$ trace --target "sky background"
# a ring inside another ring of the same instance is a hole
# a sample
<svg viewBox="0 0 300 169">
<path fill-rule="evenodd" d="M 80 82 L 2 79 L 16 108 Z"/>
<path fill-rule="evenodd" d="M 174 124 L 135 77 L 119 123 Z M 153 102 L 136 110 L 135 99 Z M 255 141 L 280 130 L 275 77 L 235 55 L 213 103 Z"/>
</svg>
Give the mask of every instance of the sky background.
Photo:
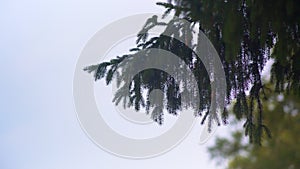
<svg viewBox="0 0 300 169">
<path fill-rule="evenodd" d="M 81 51 L 89 39 L 99 30 L 108 24 L 123 17 L 141 13 L 161 13 L 164 9 L 155 5 L 156 0 L 115 0 L 105 1 L 101 0 L 95 1 L 87 0 L 81 1 L 75 0 L 30 0 L 26 1 L 16 0 L 1 0 L 0 5 L 0 55 L 1 59 L 0 76 L 0 169 L 98 169 L 102 168 L 109 169 L 121 168 L 126 169 L 164 169 L 168 168 L 177 169 L 185 168 L 192 169 L 217 169 L 214 162 L 210 160 L 206 147 L 213 144 L 213 139 L 209 140 L 207 144 L 201 146 L 197 144 L 200 136 L 201 128 L 198 122 L 190 134 L 181 144 L 171 151 L 161 156 L 145 160 L 131 160 L 119 158 L 105 152 L 95 145 L 86 135 L 81 128 L 77 118 L 73 102 L 72 85 L 75 66 Z M 95 91 L 107 90 L 104 86 L 99 85 Z M 223 127 L 216 132 L 223 134 L 227 127 Z M 107 120 L 113 126 L 117 126 L 113 120 Z M 105 109 L 111 110 L 108 103 Z M 125 130 L 129 136 L 131 131 Z M 102 98 L 99 94 L 95 97 Z"/>
</svg>

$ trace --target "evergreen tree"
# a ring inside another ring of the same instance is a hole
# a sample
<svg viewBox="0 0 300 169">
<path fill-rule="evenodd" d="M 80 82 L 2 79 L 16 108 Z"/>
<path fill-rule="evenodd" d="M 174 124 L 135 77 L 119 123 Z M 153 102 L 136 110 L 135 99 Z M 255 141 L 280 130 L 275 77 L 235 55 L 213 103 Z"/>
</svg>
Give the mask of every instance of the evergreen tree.
<svg viewBox="0 0 300 169">
<path fill-rule="evenodd" d="M 211 103 L 212 94 L 211 87 L 206 87 L 213 85 L 203 64 L 200 59 L 195 58 L 193 51 L 173 37 L 182 37 L 190 44 L 193 24 L 199 24 L 201 31 L 205 33 L 216 49 L 222 62 L 226 77 L 227 89 L 226 103 L 230 104 L 231 100 L 236 100 L 233 111 L 235 116 L 238 120 L 244 120 L 245 134 L 253 141 L 260 143 L 263 132 L 268 132 L 268 128 L 263 122 L 263 114 L 262 101 L 266 97 L 264 93 L 267 89 L 262 80 L 261 73 L 269 59 L 274 59 L 271 74 L 271 82 L 275 84 L 271 91 L 292 93 L 300 95 L 300 34 L 299 30 L 300 18 L 300 6 L 299 1 L 295 0 L 201 0 L 169 0 L 168 3 L 156 3 L 166 8 L 165 15 L 171 15 L 172 10 L 176 17 L 185 19 L 193 23 L 188 27 L 183 27 L 174 19 L 167 23 L 158 22 L 157 15 L 150 18 L 143 29 L 137 36 L 137 47 L 131 50 L 136 53 L 122 56 L 107 62 L 85 68 L 88 72 L 94 72 L 96 81 L 105 77 L 108 85 L 114 77 L 120 82 L 126 78 L 117 70 L 128 69 L 135 63 L 122 63 L 124 59 L 139 55 L 142 49 L 156 48 L 169 51 L 180 57 L 192 71 L 196 77 L 198 90 L 201 94 L 200 105 L 193 105 L 193 100 L 187 100 L 184 104 L 180 100 L 180 87 L 171 76 L 156 69 L 146 70 L 135 76 L 130 86 L 130 93 L 124 93 L 121 85 L 113 100 L 118 104 L 122 99 L 125 106 L 132 106 L 137 110 L 144 106 L 149 114 L 150 107 L 154 106 L 149 101 L 149 93 L 154 89 L 160 89 L 165 93 L 166 107 L 169 113 L 176 115 L 183 106 L 196 108 L 195 115 L 201 115 L 205 112 L 202 122 L 213 115 L 208 109 Z M 174 32 L 169 32 L 170 36 L 162 35 L 150 38 L 147 32 L 155 26 L 164 26 L 167 32 L 171 27 Z M 162 108 L 152 112 L 152 118 L 161 125 L 163 121 Z M 229 112 L 225 109 L 222 115 L 222 121 L 226 123 Z M 182 85 L 184 89 L 191 89 L 187 78 Z M 142 94 L 143 90 L 148 93 L 145 99 Z M 249 96 L 246 92 L 250 91 Z"/>
</svg>

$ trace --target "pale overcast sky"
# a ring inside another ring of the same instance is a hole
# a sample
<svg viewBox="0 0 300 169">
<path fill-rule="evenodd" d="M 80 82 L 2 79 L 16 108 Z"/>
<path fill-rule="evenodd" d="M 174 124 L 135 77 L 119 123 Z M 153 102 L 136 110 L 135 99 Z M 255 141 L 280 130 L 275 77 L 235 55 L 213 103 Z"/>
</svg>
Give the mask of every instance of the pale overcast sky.
<svg viewBox="0 0 300 169">
<path fill-rule="evenodd" d="M 82 49 L 89 39 L 99 30 L 113 21 L 123 17 L 141 13 L 162 13 L 162 8 L 155 5 L 156 0 L 112 0 L 108 1 L 100 0 L 42 0 L 30 0 L 26 1 L 18 0 L 1 0 L 0 5 L 0 54 L 1 58 L 0 75 L 1 79 L 0 90 L 0 169 L 7 169 L 119 169 L 180 169 L 184 168 L 191 169 L 216 169 L 214 162 L 209 160 L 209 155 L 205 147 L 214 143 L 211 139 L 206 145 L 198 146 L 198 142 L 200 130 L 199 122 L 194 128 L 191 133 L 178 147 L 163 155 L 155 158 L 144 160 L 132 160 L 119 158 L 107 153 L 99 148 L 85 135 L 78 122 L 73 102 L 72 88 L 75 65 Z M 103 90 L 105 89 L 100 87 L 96 90 Z"/>
</svg>

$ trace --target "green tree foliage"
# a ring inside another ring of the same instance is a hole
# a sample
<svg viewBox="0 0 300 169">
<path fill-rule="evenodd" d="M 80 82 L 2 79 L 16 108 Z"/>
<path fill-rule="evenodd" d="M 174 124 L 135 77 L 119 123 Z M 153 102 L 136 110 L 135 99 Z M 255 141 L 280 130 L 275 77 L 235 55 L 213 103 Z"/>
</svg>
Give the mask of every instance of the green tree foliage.
<svg viewBox="0 0 300 169">
<path fill-rule="evenodd" d="M 229 160 L 228 169 L 264 169 L 269 168 L 276 169 L 280 169 L 284 168 L 289 169 L 293 169 L 300 168 L 300 147 L 299 145 L 300 137 L 299 133 L 300 129 L 300 102 L 299 97 L 291 96 L 285 96 L 283 100 L 279 99 L 273 95 L 269 100 L 264 102 L 263 104 L 265 108 L 264 114 L 266 126 L 267 124 L 272 131 L 273 139 L 266 139 L 262 141 L 263 146 L 261 147 L 254 145 L 245 144 L 243 140 L 243 135 L 241 130 L 238 130 L 232 133 L 231 139 L 221 138 L 217 138 L 215 146 L 209 148 L 211 156 L 220 160 Z"/>
<path fill-rule="evenodd" d="M 84 70 L 95 73 L 95 81 L 105 77 L 108 85 L 114 76 L 119 81 L 126 79 L 119 70 L 125 70 L 134 67 L 133 63 L 122 63 L 123 59 L 139 55 L 142 49 L 156 48 L 169 51 L 181 58 L 192 71 L 197 79 L 198 89 L 200 93 L 200 104 L 197 108 L 190 99 L 185 103 L 181 103 L 179 86 L 182 85 L 184 89 L 191 90 L 187 77 L 181 84 L 176 84 L 173 78 L 158 70 L 146 70 L 136 75 L 130 87 L 130 93 L 124 93 L 121 86 L 114 99 L 117 105 L 122 99 L 125 106 L 133 106 L 137 110 L 144 106 L 149 114 L 150 107 L 154 106 L 149 101 L 149 93 L 154 89 L 160 89 L 165 93 L 166 107 L 168 112 L 175 115 L 184 106 L 196 108 L 195 115 L 201 115 L 205 112 L 202 122 L 208 117 L 212 117 L 212 113 L 208 110 L 212 96 L 211 85 L 211 81 L 203 64 L 195 55 L 192 50 L 172 37 L 179 37 L 186 39 L 186 43 L 191 43 L 192 39 L 191 31 L 195 23 L 200 25 L 200 30 L 204 32 L 211 41 L 220 56 L 226 76 L 227 92 L 226 103 L 230 104 L 231 100 L 235 100 L 234 113 L 238 120 L 244 120 L 245 131 L 251 142 L 259 142 L 263 132 L 269 131 L 262 119 L 263 114 L 262 103 L 266 89 L 261 77 L 261 72 L 270 58 L 274 59 L 271 74 L 271 80 L 276 86 L 270 90 L 278 92 L 291 92 L 300 95 L 300 34 L 299 30 L 300 18 L 300 5 L 298 0 L 183 0 L 169 0 L 168 3 L 156 3 L 166 8 L 165 15 L 170 15 L 171 11 L 175 16 L 189 20 L 192 24 L 188 26 L 183 26 L 175 18 L 168 23 L 160 23 L 157 16 L 148 19 L 143 30 L 137 35 L 137 47 L 131 50 L 133 54 L 124 55 L 98 65 L 88 67 Z M 148 37 L 148 31 L 157 26 L 163 26 L 170 36 L 164 36 Z M 164 120 L 162 112 L 152 116 L 154 120 L 161 124 Z M 222 118 L 223 122 L 227 121 L 228 112 L 225 108 Z M 142 94 L 144 90 L 147 94 L 145 99 Z M 256 119 L 253 112 L 257 112 Z M 169 32 L 170 28 L 175 31 Z M 246 92 L 250 91 L 249 96 Z M 194 49 L 197 50 L 197 44 Z"/>
</svg>

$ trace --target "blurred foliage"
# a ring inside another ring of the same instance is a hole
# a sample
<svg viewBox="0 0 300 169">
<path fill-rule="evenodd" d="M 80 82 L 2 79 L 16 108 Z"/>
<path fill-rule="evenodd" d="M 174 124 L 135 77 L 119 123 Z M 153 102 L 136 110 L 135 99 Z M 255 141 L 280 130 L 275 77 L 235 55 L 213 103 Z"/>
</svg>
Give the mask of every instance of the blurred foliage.
<svg viewBox="0 0 300 169">
<path fill-rule="evenodd" d="M 249 136 L 250 142 L 261 143 L 262 132 L 270 132 L 262 119 L 263 115 L 262 103 L 265 98 L 265 90 L 295 94 L 300 96 L 300 34 L 299 30 L 300 18 L 300 0 L 294 0 L 179 0 L 168 0 L 167 4 L 160 2 L 156 4 L 167 8 L 164 16 L 173 15 L 191 22 L 190 26 L 185 26 L 175 18 L 167 23 L 160 22 L 157 16 L 148 19 L 143 29 L 137 34 L 137 46 L 130 51 L 134 54 L 125 55 L 97 65 L 90 66 L 85 68 L 88 72 L 93 72 L 96 80 L 106 77 L 107 85 L 115 77 L 120 84 L 128 78 L 123 72 L 141 63 L 121 63 L 126 58 L 134 57 L 141 54 L 143 49 L 157 48 L 169 51 L 180 57 L 193 72 L 197 80 L 197 86 L 191 86 L 188 78 L 183 76 L 182 84 L 176 84 L 173 78 L 157 70 L 144 71 L 135 76 L 130 85 L 130 93 L 125 93 L 121 86 L 115 97 L 116 104 L 123 100 L 124 106 L 133 107 L 138 110 L 145 106 L 148 114 L 150 107 L 156 107 L 149 102 L 149 95 L 152 90 L 159 89 L 165 93 L 166 107 L 169 113 L 176 115 L 183 106 L 195 108 L 195 115 L 200 115 L 204 112 L 202 124 L 207 116 L 212 117 L 214 112 L 210 112 L 211 98 L 214 98 L 208 73 L 200 59 L 196 57 L 194 52 L 175 38 L 185 39 L 187 43 L 192 43 L 192 30 L 195 24 L 199 25 L 200 30 L 204 32 L 216 49 L 222 62 L 226 77 L 227 91 L 226 103 L 230 104 L 235 99 L 234 112 L 236 119 L 245 121 L 244 126 L 246 135 Z M 275 84 L 273 88 L 267 89 L 262 80 L 261 73 L 270 57 L 274 60 L 271 73 L 271 82 Z M 184 103 L 181 102 L 180 85 L 191 92 L 197 92 L 193 88 L 197 88 L 200 94 L 200 105 L 193 105 L 193 99 L 188 100 Z M 148 37 L 148 31 L 157 26 L 163 26 L 170 36 L 164 36 Z M 158 109 L 157 108 L 153 119 L 162 125 L 163 119 L 162 108 Z M 226 123 L 229 112 L 225 109 L 221 120 Z M 193 49 L 198 50 L 199 41 Z M 146 98 L 142 95 L 143 90 L 147 93 Z M 173 66 L 174 70 L 178 72 L 178 67 Z"/>
<path fill-rule="evenodd" d="M 219 160 L 219 163 L 229 160 L 228 169 L 264 169 L 268 168 L 275 169 L 296 169 L 300 168 L 300 148 L 299 144 L 300 140 L 300 98 L 290 95 L 280 95 L 272 94 L 267 101 L 263 102 L 264 110 L 264 116 L 265 122 L 272 132 L 272 139 L 264 139 L 262 142 L 262 146 L 247 144 L 247 141 L 243 140 L 243 136 L 241 128 L 231 133 L 231 139 L 223 138 L 217 138 L 215 145 L 209 148 L 209 151 L 212 157 Z M 267 133 L 264 133 L 262 137 L 266 137 Z"/>
</svg>

